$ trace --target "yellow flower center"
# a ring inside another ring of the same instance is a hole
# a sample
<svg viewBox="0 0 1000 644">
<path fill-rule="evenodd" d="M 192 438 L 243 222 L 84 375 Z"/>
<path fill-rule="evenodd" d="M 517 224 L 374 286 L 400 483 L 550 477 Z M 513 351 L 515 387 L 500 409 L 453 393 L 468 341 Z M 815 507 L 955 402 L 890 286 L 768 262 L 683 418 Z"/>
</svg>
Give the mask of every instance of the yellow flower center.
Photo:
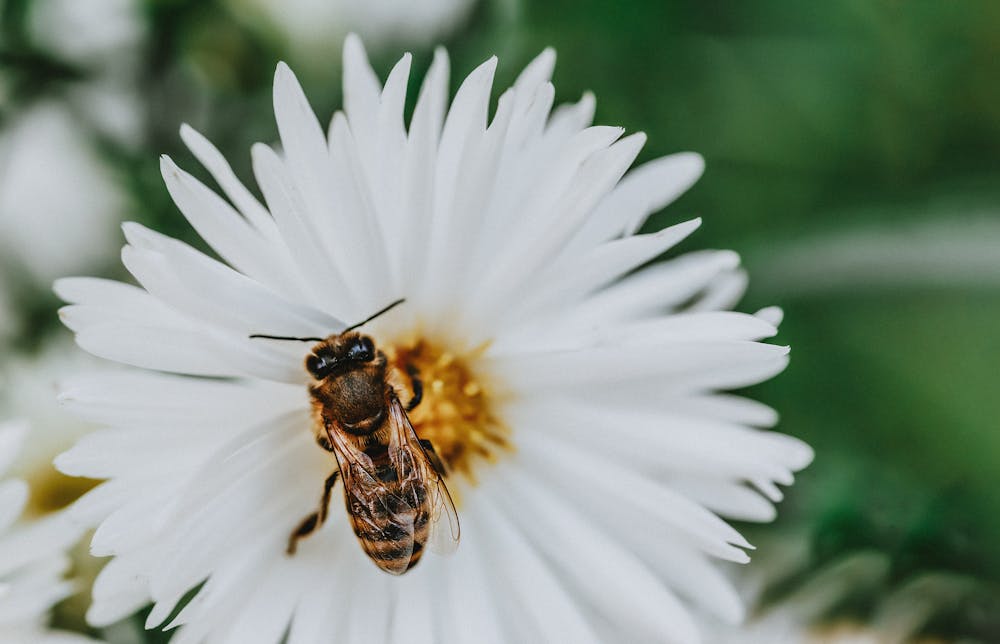
<svg viewBox="0 0 1000 644">
<path fill-rule="evenodd" d="M 411 387 L 407 373 L 414 373 L 423 386 L 422 400 L 408 415 L 419 437 L 430 441 L 450 473 L 459 473 L 471 483 L 475 484 L 474 470 L 478 463 L 495 462 L 499 455 L 512 449 L 509 429 L 495 414 L 496 399 L 490 396 L 497 391 L 482 375 L 475 372 L 472 366 L 487 346 L 463 352 L 450 351 L 443 344 L 421 337 L 411 337 L 381 346 L 389 362 L 404 379 L 403 387 Z"/>
<path fill-rule="evenodd" d="M 68 505 L 101 482 L 93 479 L 67 476 L 58 471 L 50 463 L 29 473 L 26 479 L 29 483 L 31 492 L 25 515 L 32 518 L 39 517 L 58 511 Z"/>
</svg>

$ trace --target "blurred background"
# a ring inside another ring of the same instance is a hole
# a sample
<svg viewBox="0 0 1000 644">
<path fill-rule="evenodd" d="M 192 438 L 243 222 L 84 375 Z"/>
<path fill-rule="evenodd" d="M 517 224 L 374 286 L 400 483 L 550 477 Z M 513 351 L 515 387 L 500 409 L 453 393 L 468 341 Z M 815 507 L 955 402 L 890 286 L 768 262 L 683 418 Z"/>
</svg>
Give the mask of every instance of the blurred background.
<svg viewBox="0 0 1000 644">
<path fill-rule="evenodd" d="M 705 156 L 708 171 L 690 192 L 647 225 L 651 229 L 700 215 L 705 225 L 682 249 L 733 248 L 742 254 L 751 279 L 743 311 L 777 303 L 787 312 L 778 340 L 794 348 L 788 371 L 750 393 L 782 412 L 781 429 L 813 444 L 817 459 L 787 494 L 779 521 L 767 526 L 741 526 L 760 547 L 753 597 L 762 616 L 841 566 L 871 572 L 866 583 L 849 583 L 807 616 L 821 630 L 845 624 L 878 628 L 888 604 L 927 605 L 905 630 L 936 641 L 1000 641 L 1000 177 L 1000 4 L 993 0 L 834 0 L 824 3 L 637 0 L 621 3 L 575 0 L 0 0 L 0 417 L 28 417 L 47 437 L 24 469 L 37 483 L 36 513 L 65 503 L 47 459 L 85 429 L 50 407 L 52 381 L 88 363 L 71 346 L 57 319 L 51 280 L 68 273 L 124 277 L 118 258 L 121 220 L 136 220 L 198 244 L 161 184 L 157 157 L 164 152 L 204 179 L 176 132 L 188 121 L 218 145 L 248 185 L 250 144 L 277 139 L 269 93 L 276 61 L 285 59 L 295 69 L 321 119 L 340 106 L 340 47 L 346 32 L 360 33 L 382 78 L 404 50 L 414 52 L 414 78 L 420 78 L 438 42 L 451 53 L 453 86 L 488 55 L 500 56 L 496 87 L 505 87 L 544 46 L 557 49 L 556 101 L 574 101 L 588 89 L 597 95 L 597 121 L 650 135 L 640 161 L 686 149 Z M 80 616 L 70 603 L 58 618 L 71 626 Z"/>
</svg>

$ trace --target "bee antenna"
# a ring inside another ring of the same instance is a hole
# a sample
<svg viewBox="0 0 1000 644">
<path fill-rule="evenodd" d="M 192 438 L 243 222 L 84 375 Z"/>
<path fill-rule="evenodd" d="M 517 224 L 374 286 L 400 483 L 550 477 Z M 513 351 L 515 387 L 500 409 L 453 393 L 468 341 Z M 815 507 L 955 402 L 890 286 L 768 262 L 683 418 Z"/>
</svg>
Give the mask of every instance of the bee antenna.
<svg viewBox="0 0 1000 644">
<path fill-rule="evenodd" d="M 322 342 L 326 338 L 310 337 L 305 337 L 283 336 L 264 334 L 250 334 L 249 339 L 266 339 L 290 341 L 313 342 Z M 406 301 L 404 297 L 393 302 L 362 321 L 344 329 L 341 334 L 351 331 L 373 320 Z"/>
<path fill-rule="evenodd" d="M 364 320 L 348 327 L 341 331 L 342 334 L 358 328 L 384 314 L 393 308 L 405 302 L 405 298 L 400 298 L 370 316 Z"/>
<path fill-rule="evenodd" d="M 261 334 L 252 334 L 248 337 L 251 339 L 267 339 L 291 341 L 312 342 L 321 342 L 325 338 L 305 337 L 281 336 Z"/>
</svg>

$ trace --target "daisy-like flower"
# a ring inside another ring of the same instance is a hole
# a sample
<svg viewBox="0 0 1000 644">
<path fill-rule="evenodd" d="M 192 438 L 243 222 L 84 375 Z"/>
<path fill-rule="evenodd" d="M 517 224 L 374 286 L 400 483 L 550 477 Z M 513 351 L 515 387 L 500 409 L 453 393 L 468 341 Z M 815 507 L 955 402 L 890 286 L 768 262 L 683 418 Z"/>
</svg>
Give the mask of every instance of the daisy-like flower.
<svg viewBox="0 0 1000 644">
<path fill-rule="evenodd" d="M 786 366 L 787 348 L 758 341 L 774 334 L 780 312 L 770 309 L 756 316 L 724 311 L 740 295 L 745 279 L 732 252 L 698 252 L 639 269 L 698 228 L 694 220 L 651 234 L 635 234 L 647 216 L 680 195 L 703 170 L 700 156 L 683 154 L 657 159 L 627 173 L 645 140 L 615 127 L 591 126 L 594 98 L 552 110 L 554 52 L 542 52 L 500 98 L 489 120 L 495 58 L 473 70 L 448 106 L 448 58 L 437 51 L 407 128 L 403 112 L 411 58 L 403 56 L 382 87 L 356 38 L 349 37 L 344 49 L 344 107 L 324 131 L 289 68 L 278 65 L 273 97 L 282 153 L 260 143 L 252 149 L 254 172 L 267 206 L 239 183 L 219 152 L 189 127 L 181 136 L 221 188 L 226 200 L 164 158 L 163 175 L 176 204 L 222 261 L 139 225 L 127 224 L 123 261 L 141 286 L 81 278 L 59 281 L 64 320 L 88 352 L 144 369 L 79 378 L 61 396 L 74 410 L 113 428 L 87 436 L 56 462 L 65 473 L 109 479 L 72 506 L 78 520 L 100 524 L 92 545 L 95 555 L 114 556 L 95 583 L 91 622 L 108 624 L 152 601 L 149 627 L 163 623 L 193 587 L 199 590 L 166 625 L 183 625 L 174 643 L 210 642 L 344 642 L 696 642 L 690 602 L 736 622 L 742 605 L 713 560 L 746 562 L 748 543 L 719 516 L 770 521 L 783 484 L 812 458 L 810 449 L 795 439 L 760 429 L 777 422 L 772 409 L 720 391 L 767 380 Z M 314 441 L 304 360 L 312 345 L 248 337 L 252 334 L 325 337 L 402 297 L 407 301 L 364 327 L 394 366 L 419 372 L 425 394 L 409 420 L 444 460 L 462 524 L 461 544 L 451 557 L 429 556 L 402 578 L 383 574 L 363 555 L 335 490 L 330 519 L 288 556 L 288 535 L 317 505 L 335 460 Z"/>
<path fill-rule="evenodd" d="M 970 595 L 975 586 L 973 580 L 948 573 L 923 573 L 891 591 L 886 587 L 891 566 L 887 556 L 874 552 L 857 552 L 823 567 L 779 601 L 768 606 L 759 606 L 747 623 L 739 626 L 724 626 L 715 622 L 707 627 L 708 641 L 720 644 L 773 644 L 777 642 L 795 644 L 926 644 L 942 643 L 940 639 L 919 637 L 918 633 L 932 618 L 953 607 Z M 877 598 L 870 617 L 864 622 L 854 619 L 831 619 L 830 613 L 847 601 L 873 596 Z M 759 592 L 751 592 L 749 600 L 750 605 L 759 604 Z"/>
<path fill-rule="evenodd" d="M 76 374 L 92 372 L 102 362 L 75 349 L 67 336 L 49 341 L 36 355 L 14 355 L 0 364 L 0 417 L 24 419 L 32 428 L 30 440 L 24 442 L 16 458 L 9 467 L 9 474 L 26 481 L 32 492 L 26 513 L 31 516 L 42 515 L 62 508 L 81 494 L 92 483 L 83 479 L 66 477 L 54 468 L 52 461 L 60 453 L 71 447 L 78 438 L 95 429 L 95 425 L 84 421 L 55 404 L 61 380 Z"/>
<path fill-rule="evenodd" d="M 0 642 L 15 644 L 74 644 L 94 641 L 82 636 L 48 630 L 48 613 L 52 606 L 73 592 L 73 586 L 62 578 L 70 563 L 65 551 L 80 537 L 80 531 L 63 516 L 56 515 L 30 524 L 17 522 L 28 499 L 27 484 L 17 479 L 0 479 Z M 21 422 L 0 423 L 0 476 L 11 465 L 28 436 L 27 425 Z"/>
</svg>

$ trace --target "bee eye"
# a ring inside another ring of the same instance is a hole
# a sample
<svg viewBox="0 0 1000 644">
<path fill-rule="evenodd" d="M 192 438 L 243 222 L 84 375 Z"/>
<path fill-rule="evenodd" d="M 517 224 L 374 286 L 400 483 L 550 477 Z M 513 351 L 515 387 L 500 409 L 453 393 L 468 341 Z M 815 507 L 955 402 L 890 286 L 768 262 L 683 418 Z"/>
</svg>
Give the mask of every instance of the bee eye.
<svg viewBox="0 0 1000 644">
<path fill-rule="evenodd" d="M 306 365 L 308 370 L 317 380 L 321 380 L 327 377 L 337 365 L 337 361 L 335 357 L 326 353 L 322 353 L 315 355 L 310 355 L 307 359 Z"/>
<path fill-rule="evenodd" d="M 347 354 L 347 358 L 352 361 L 361 362 L 369 362 L 373 360 L 375 355 L 373 343 L 369 338 L 365 337 L 357 339 L 349 348 Z"/>
</svg>

